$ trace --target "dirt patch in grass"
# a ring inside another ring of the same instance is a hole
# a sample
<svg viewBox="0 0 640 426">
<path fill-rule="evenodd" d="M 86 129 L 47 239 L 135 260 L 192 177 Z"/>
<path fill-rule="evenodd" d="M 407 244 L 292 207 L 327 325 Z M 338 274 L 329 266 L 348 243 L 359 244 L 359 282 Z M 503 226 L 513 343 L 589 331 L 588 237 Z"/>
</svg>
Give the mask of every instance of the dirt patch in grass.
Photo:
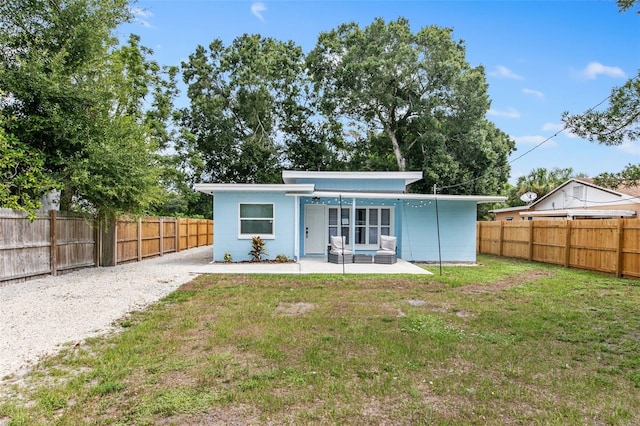
<svg viewBox="0 0 640 426">
<path fill-rule="evenodd" d="M 276 308 L 276 313 L 286 316 L 298 316 L 306 314 L 314 309 L 314 304 L 301 302 L 296 303 L 292 303 L 280 302 Z"/>
<path fill-rule="evenodd" d="M 491 293 L 499 292 L 509 288 L 518 286 L 529 283 L 535 282 L 541 279 L 549 277 L 553 275 L 553 272 L 541 270 L 531 270 L 488 283 L 473 283 L 459 287 L 459 290 L 464 293 L 472 294 Z"/>
<path fill-rule="evenodd" d="M 175 415 L 161 419 L 156 420 L 154 424 L 161 425 L 182 425 L 186 426 L 207 425 L 221 425 L 236 426 L 260 423 L 258 416 L 253 412 L 256 411 L 246 404 L 232 405 L 219 408 L 203 413 L 179 415 Z"/>
</svg>

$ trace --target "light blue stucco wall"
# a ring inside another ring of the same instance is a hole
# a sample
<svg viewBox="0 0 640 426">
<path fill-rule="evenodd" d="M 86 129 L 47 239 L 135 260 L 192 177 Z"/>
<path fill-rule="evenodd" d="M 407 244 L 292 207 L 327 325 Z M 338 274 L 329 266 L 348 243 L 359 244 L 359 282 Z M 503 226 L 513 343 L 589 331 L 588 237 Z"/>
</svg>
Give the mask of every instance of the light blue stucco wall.
<svg viewBox="0 0 640 426">
<path fill-rule="evenodd" d="M 251 239 L 239 239 L 239 207 L 239 203 L 274 203 L 275 239 L 264 239 L 266 243 L 267 259 L 274 259 L 278 254 L 283 254 L 290 258 L 294 258 L 295 225 L 295 197 L 286 196 L 282 193 L 272 192 L 221 192 L 215 194 L 213 199 L 214 219 L 214 234 L 213 257 L 214 261 L 223 261 L 225 252 L 229 251 L 234 261 L 250 260 Z"/>
<path fill-rule="evenodd" d="M 403 192 L 406 188 L 404 179 L 333 179 L 311 178 L 298 178 L 295 183 L 304 184 L 315 184 L 315 191 L 328 190 L 361 191 L 394 191 Z"/>
<path fill-rule="evenodd" d="M 476 258 L 476 216 L 477 206 L 475 201 L 438 201 L 438 214 L 439 218 L 442 261 L 447 262 L 474 262 Z M 410 261 L 438 261 L 438 231 L 436 217 L 436 201 L 422 203 L 410 202 L 406 205 L 402 218 L 401 258 Z"/>
</svg>

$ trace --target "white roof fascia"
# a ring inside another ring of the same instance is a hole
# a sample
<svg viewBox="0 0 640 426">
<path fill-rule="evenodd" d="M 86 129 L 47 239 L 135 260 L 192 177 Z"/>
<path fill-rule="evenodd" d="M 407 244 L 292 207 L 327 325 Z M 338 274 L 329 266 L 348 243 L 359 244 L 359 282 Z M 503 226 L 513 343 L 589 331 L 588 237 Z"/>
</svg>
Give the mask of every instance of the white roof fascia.
<svg viewBox="0 0 640 426">
<path fill-rule="evenodd" d="M 282 192 L 300 194 L 312 193 L 315 187 L 315 184 L 212 184 L 203 183 L 199 184 L 194 184 L 194 190 L 209 194 L 213 194 L 217 192 Z"/>
<path fill-rule="evenodd" d="M 378 180 L 383 179 L 387 180 L 398 179 L 404 179 L 406 185 L 421 180 L 423 176 L 422 171 L 398 172 L 391 171 L 373 172 L 349 172 L 327 171 L 285 171 L 282 172 L 283 181 L 286 183 L 293 183 L 297 179 L 303 178 L 310 179 L 374 179 Z"/>
<path fill-rule="evenodd" d="M 443 201 L 474 201 L 480 203 L 504 202 L 508 197 L 500 196 L 459 195 L 452 195 L 440 194 L 436 195 L 430 194 L 406 193 L 393 193 L 371 192 L 327 191 L 315 191 L 307 196 L 316 197 L 338 197 L 363 199 L 361 198 L 378 199 L 415 200 L 433 200 L 437 199 Z"/>
<path fill-rule="evenodd" d="M 524 210 L 528 210 L 530 207 L 528 204 L 527 206 L 523 206 L 511 207 L 497 209 L 489 210 L 489 212 L 496 213 L 512 212 Z"/>
<path fill-rule="evenodd" d="M 635 210 L 612 210 L 580 209 L 566 209 L 562 210 L 547 210 L 539 211 L 521 212 L 520 216 L 539 216 L 543 217 L 547 216 L 568 217 L 591 216 L 604 217 L 631 217 L 636 215 Z"/>
</svg>

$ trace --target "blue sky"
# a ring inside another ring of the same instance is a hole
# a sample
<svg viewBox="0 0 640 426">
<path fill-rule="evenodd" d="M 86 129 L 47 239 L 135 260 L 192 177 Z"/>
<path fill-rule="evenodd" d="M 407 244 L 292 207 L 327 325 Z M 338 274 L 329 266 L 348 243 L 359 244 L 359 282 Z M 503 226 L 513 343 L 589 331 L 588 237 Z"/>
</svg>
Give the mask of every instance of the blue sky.
<svg viewBox="0 0 640 426">
<path fill-rule="evenodd" d="M 640 70 L 640 16 L 637 9 L 620 14 L 613 0 L 462 1 L 400 0 L 393 1 L 283 0 L 248 1 L 240 0 L 149 0 L 136 2 L 136 22 L 119 28 L 123 42 L 131 31 L 141 36 L 143 44 L 155 50 L 154 59 L 162 64 L 177 65 L 188 57 L 199 44 L 205 46 L 218 37 L 227 45 L 244 33 L 259 34 L 285 41 L 292 40 L 307 52 L 313 48 L 321 32 L 330 30 L 342 23 L 355 21 L 363 28 L 378 16 L 389 22 L 401 16 L 408 19 L 414 31 L 430 24 L 453 28 L 453 38 L 465 41 L 468 62 L 473 66 L 485 66 L 492 105 L 487 117 L 517 142 L 517 150 L 511 157 L 511 182 L 535 168 L 569 167 L 592 176 L 605 172 L 619 172 L 627 163 L 640 163 L 640 143 L 626 143 L 618 148 L 593 144 L 564 132 L 518 159 L 523 154 L 561 129 L 561 112 L 580 113 L 598 104 L 608 96 L 612 87 L 621 85 Z"/>
</svg>

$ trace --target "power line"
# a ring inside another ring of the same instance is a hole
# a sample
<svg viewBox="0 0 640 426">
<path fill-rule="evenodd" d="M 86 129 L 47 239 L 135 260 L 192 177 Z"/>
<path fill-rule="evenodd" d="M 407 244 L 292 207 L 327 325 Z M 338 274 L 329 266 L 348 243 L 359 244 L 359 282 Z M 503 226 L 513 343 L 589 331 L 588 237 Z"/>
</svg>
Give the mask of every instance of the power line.
<svg viewBox="0 0 640 426">
<path fill-rule="evenodd" d="M 507 166 L 529 154 L 551 140 L 567 130 L 568 130 L 566 124 L 563 128 L 544 140 L 517 157 L 507 162 Z M 466 185 L 474 182 L 486 177 L 495 172 L 496 171 L 489 171 L 474 178 L 455 184 L 437 188 L 438 191 L 454 188 Z M 582 116 L 590 113 L 603 104 L 611 99 L 614 93 L 611 93 L 595 105 L 589 108 Z M 632 82 L 640 77 L 640 73 L 629 80 Z M 630 123 L 621 126 L 614 130 L 616 132 Z"/>
</svg>

